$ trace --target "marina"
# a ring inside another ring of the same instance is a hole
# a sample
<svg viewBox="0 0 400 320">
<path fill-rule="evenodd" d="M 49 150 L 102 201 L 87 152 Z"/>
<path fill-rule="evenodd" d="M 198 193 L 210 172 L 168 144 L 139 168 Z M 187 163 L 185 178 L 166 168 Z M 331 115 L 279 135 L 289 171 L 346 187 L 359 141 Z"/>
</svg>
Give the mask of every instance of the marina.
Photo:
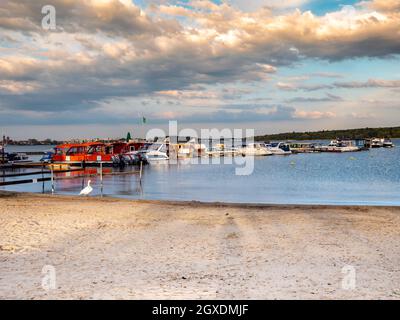
<svg viewBox="0 0 400 320">
<path fill-rule="evenodd" d="M 254 157 L 254 172 L 247 176 L 235 176 L 236 162 L 242 160 L 244 151 L 240 149 L 222 149 L 220 144 L 215 146 L 212 152 L 218 152 L 219 159 L 215 159 L 216 155 L 207 153 L 201 157 L 202 161 L 193 163 L 196 158 L 178 158 L 176 163 L 169 161 L 166 153 L 162 154 L 162 148 L 167 147 L 164 143 L 142 144 L 145 148 L 141 152 L 148 164 L 140 163 L 123 166 L 82 166 L 82 162 L 77 162 L 75 166 L 53 164 L 53 170 L 48 169 L 48 163 L 37 167 L 24 167 L 4 168 L 0 173 L 0 190 L 42 193 L 52 193 L 51 170 L 54 176 L 54 194 L 77 195 L 91 178 L 93 190 L 91 196 L 116 197 L 138 199 L 197 201 L 213 202 L 218 201 L 236 203 L 336 204 L 389 205 L 400 205 L 398 191 L 400 187 L 400 148 L 372 148 L 362 152 L 338 151 L 334 148 L 348 148 L 348 146 L 338 146 L 328 142 L 316 141 L 317 142 L 286 143 L 282 145 L 299 147 L 284 156 L 267 156 L 260 154 Z M 257 143 L 249 149 L 262 148 L 263 152 L 272 150 Z M 326 145 L 325 152 L 312 146 Z M 32 180 L 20 185 L 13 181 L 18 180 Z M 393 139 L 394 146 L 400 144 L 399 139 Z M 29 174 L 29 179 L 22 177 Z M 204 158 L 210 158 L 207 163 Z"/>
</svg>

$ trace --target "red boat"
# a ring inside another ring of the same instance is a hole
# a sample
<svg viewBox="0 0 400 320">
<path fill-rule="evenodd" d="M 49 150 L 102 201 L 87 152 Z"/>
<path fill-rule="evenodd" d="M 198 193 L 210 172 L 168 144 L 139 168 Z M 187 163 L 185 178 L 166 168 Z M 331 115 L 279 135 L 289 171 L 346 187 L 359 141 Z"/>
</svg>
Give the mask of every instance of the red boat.
<svg viewBox="0 0 400 320">
<path fill-rule="evenodd" d="M 144 143 L 134 142 L 127 143 L 123 142 L 104 143 L 100 142 L 87 142 L 89 143 L 71 144 L 64 144 L 55 147 L 55 151 L 52 157 L 52 162 L 81 165 L 99 165 L 101 162 L 104 165 L 113 165 L 136 164 L 140 159 L 135 158 L 135 154 Z"/>
<path fill-rule="evenodd" d="M 87 150 L 85 145 L 83 144 L 62 144 L 64 145 L 59 145 L 54 148 L 54 153 L 52 157 L 52 162 L 63 163 L 80 163 L 84 161 L 85 161 L 86 152 Z"/>
<path fill-rule="evenodd" d="M 52 162 L 74 164 L 97 165 L 101 163 L 106 164 L 119 164 L 119 156 L 127 151 L 127 143 L 113 143 L 107 144 L 100 142 L 88 142 L 90 143 L 72 144 L 64 144 L 55 147 L 55 151 L 52 157 Z"/>
</svg>

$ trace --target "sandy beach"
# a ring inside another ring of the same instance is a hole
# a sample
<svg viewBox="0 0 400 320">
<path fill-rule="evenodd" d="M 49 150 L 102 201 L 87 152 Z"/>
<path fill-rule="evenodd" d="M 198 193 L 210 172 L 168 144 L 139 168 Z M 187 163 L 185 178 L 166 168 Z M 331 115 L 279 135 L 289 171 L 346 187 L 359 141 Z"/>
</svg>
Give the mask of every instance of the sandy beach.
<svg viewBox="0 0 400 320">
<path fill-rule="evenodd" d="M 7 193 L 0 193 L 0 298 L 7 299 L 381 299 L 400 299 L 400 208 L 388 207 L 280 206 L 205 204 L 190 202 L 181 203 L 154 201 L 141 201 Z M 55 268 L 55 288 L 42 287 L 47 268 Z M 343 287 L 343 280 L 349 267 L 355 272 L 355 287 Z"/>
</svg>

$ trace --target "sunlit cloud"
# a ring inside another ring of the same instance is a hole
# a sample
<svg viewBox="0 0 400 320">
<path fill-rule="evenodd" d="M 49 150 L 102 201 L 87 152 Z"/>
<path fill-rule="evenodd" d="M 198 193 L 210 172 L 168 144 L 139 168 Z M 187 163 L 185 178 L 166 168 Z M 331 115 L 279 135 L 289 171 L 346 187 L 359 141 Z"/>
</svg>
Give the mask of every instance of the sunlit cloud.
<svg viewBox="0 0 400 320">
<path fill-rule="evenodd" d="M 249 1 L 190 1 L 183 4 L 178 1 L 155 1 L 144 7 L 127 0 L 89 0 L 85 1 L 57 0 L 51 1 L 57 10 L 57 29 L 53 32 L 43 31 L 40 22 L 42 17 L 40 1 L 4 1 L 0 13 L 0 112 L 54 112 L 49 119 L 54 123 L 59 114 L 80 111 L 83 119 L 102 122 L 103 115 L 114 110 L 118 115 L 114 121 L 121 121 L 125 116 L 149 111 L 149 115 L 161 120 L 177 116 L 187 122 L 202 109 L 198 118 L 206 123 L 215 119 L 227 123 L 240 121 L 275 121 L 299 119 L 317 120 L 323 118 L 335 119 L 343 115 L 344 103 L 358 99 L 357 93 L 348 93 L 345 97 L 337 91 L 392 90 L 400 87 L 399 76 L 364 76 L 363 71 L 353 75 L 345 70 L 312 69 L 314 63 L 339 66 L 343 62 L 370 59 L 371 63 L 391 59 L 396 63 L 400 52 L 400 17 L 398 1 L 386 0 L 363 1 L 353 6 L 345 6 L 322 15 L 300 9 L 304 4 L 312 6 L 312 1 L 254 1 L 250 6 Z M 269 101 L 279 107 L 273 111 L 260 109 L 257 103 L 249 105 L 248 101 Z M 246 110 L 227 111 L 234 99 L 238 105 L 247 103 Z M 312 103 L 318 111 L 302 110 L 297 106 Z M 77 121 L 74 116 L 63 117 L 63 123 Z M 336 102 L 336 110 L 328 109 L 327 102 Z M 30 117 L 33 124 L 38 120 Z"/>
</svg>

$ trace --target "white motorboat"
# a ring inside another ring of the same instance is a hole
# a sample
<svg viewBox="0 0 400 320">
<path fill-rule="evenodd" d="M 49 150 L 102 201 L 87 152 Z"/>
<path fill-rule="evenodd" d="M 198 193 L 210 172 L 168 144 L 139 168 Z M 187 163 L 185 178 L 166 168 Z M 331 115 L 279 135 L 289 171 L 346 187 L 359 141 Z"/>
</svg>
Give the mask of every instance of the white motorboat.
<svg viewBox="0 0 400 320">
<path fill-rule="evenodd" d="M 383 139 L 375 138 L 371 140 L 371 148 L 379 148 L 383 147 L 383 143 L 384 141 Z"/>
<path fill-rule="evenodd" d="M 390 148 L 394 147 L 394 145 L 392 141 L 390 140 L 392 139 L 386 138 L 384 139 L 383 140 L 383 147 L 386 148 Z"/>
<path fill-rule="evenodd" d="M 211 157 L 232 157 L 243 153 L 237 148 L 225 148 L 227 147 L 223 144 L 218 144 L 206 151 L 206 155 L 210 156 Z"/>
<path fill-rule="evenodd" d="M 190 158 L 193 156 L 194 150 L 190 144 L 188 143 L 184 144 L 179 144 L 177 149 L 177 154 L 178 158 Z"/>
<path fill-rule="evenodd" d="M 355 145 L 354 141 L 350 140 L 332 140 L 328 146 L 322 149 L 323 151 L 332 152 L 353 152 L 360 151 L 360 148 Z"/>
<path fill-rule="evenodd" d="M 207 155 L 207 146 L 199 141 L 197 140 L 199 139 L 192 138 L 192 139 L 188 141 L 189 149 L 191 150 L 192 156 L 196 156 L 198 157 Z"/>
<path fill-rule="evenodd" d="M 238 152 L 244 156 L 265 156 L 272 155 L 273 153 L 265 147 L 265 145 L 261 143 L 250 143 L 238 149 Z"/>
<path fill-rule="evenodd" d="M 210 157 L 220 157 L 224 156 L 224 150 L 217 146 L 216 146 L 214 147 L 213 147 L 206 151 L 206 154 Z"/>
<path fill-rule="evenodd" d="M 148 145 L 144 148 L 139 151 L 139 154 L 149 162 L 156 161 L 169 160 L 168 149 L 168 145 L 164 143 L 154 143 L 149 145 Z"/>
<path fill-rule="evenodd" d="M 237 148 L 234 147 L 230 148 L 224 148 L 223 153 L 223 155 L 226 157 L 230 157 L 228 156 L 232 157 L 236 156 L 240 154 L 240 150 Z"/>
<path fill-rule="evenodd" d="M 265 145 L 266 147 L 272 154 L 277 155 L 287 155 L 292 154 L 289 144 L 281 142 L 276 142 L 278 143 L 267 144 Z"/>
</svg>

